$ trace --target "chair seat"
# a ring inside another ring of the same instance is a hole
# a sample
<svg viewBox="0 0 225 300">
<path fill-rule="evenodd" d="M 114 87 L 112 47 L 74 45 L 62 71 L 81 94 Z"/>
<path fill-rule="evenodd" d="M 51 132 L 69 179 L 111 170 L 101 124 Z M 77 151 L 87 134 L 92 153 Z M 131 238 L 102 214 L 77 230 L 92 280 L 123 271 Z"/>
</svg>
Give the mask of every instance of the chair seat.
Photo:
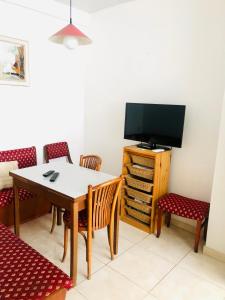
<svg viewBox="0 0 225 300">
<path fill-rule="evenodd" d="M 10 189 L 4 189 L 1 191 L 0 192 L 0 208 L 3 207 L 7 206 L 11 204 L 14 198 L 14 192 L 13 188 L 8 188 Z M 26 200 L 33 197 L 33 195 L 31 193 L 24 189 L 19 189 L 19 196 L 21 201 Z"/>
<path fill-rule="evenodd" d="M 158 207 L 162 210 L 176 215 L 190 219 L 198 220 L 201 221 L 208 217 L 210 204 L 206 202 L 198 200 L 192 199 L 172 193 L 166 195 L 159 199 L 158 203 Z"/>
<path fill-rule="evenodd" d="M 78 225 L 80 227 L 87 227 L 87 214 L 86 210 L 83 210 L 79 212 L 79 216 Z M 70 211 L 66 210 L 64 213 L 63 218 L 65 224 L 69 227 L 71 227 L 71 215 Z"/>
<path fill-rule="evenodd" d="M 8 229 L 3 225 L 0 224 L 0 299 L 19 300 L 39 300 L 43 299 L 59 289 L 64 288 L 68 289 L 72 287 L 72 281 L 65 273 L 55 266 L 35 250 L 18 238 Z"/>
</svg>

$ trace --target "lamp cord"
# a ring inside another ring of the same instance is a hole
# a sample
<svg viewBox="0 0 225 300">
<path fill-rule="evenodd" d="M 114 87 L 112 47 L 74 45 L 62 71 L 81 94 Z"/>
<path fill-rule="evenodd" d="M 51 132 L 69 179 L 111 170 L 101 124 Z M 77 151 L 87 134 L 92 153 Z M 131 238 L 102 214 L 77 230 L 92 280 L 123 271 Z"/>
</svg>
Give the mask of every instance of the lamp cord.
<svg viewBox="0 0 225 300">
<path fill-rule="evenodd" d="M 70 0 L 70 24 L 72 24 L 72 0 Z"/>
</svg>

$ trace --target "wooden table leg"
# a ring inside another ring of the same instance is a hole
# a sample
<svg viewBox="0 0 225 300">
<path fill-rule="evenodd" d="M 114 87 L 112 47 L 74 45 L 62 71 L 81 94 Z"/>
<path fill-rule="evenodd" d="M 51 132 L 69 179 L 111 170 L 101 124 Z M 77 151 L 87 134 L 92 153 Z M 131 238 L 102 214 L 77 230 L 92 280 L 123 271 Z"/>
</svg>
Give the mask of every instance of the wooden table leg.
<svg viewBox="0 0 225 300">
<path fill-rule="evenodd" d="M 77 260 L 78 252 L 78 204 L 77 202 L 73 202 L 71 206 L 71 238 L 70 236 L 71 242 L 71 246 L 70 251 L 71 249 L 70 256 L 70 277 L 72 278 L 73 284 L 75 287 L 77 280 L 77 268 L 78 258 Z"/>
<path fill-rule="evenodd" d="M 14 201 L 13 199 L 14 203 L 14 231 L 17 237 L 21 236 L 20 235 L 20 220 L 19 203 L 19 190 L 15 183 L 13 183 L 14 193 Z"/>
<path fill-rule="evenodd" d="M 114 227 L 114 254 L 117 255 L 118 253 L 118 247 L 119 231 L 119 219 L 120 203 L 120 197 L 119 195 L 115 210 Z"/>
</svg>

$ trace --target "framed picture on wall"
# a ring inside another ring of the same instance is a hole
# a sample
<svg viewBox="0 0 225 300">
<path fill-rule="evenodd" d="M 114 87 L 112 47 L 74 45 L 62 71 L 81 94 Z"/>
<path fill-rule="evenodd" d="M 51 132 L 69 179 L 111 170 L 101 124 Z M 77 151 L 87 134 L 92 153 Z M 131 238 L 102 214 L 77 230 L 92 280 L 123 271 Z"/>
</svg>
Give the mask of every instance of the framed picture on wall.
<svg viewBox="0 0 225 300">
<path fill-rule="evenodd" d="M 2 36 L 0 34 L 0 84 L 14 85 L 29 86 L 29 71 L 28 42 L 21 40 L 13 38 Z"/>
</svg>

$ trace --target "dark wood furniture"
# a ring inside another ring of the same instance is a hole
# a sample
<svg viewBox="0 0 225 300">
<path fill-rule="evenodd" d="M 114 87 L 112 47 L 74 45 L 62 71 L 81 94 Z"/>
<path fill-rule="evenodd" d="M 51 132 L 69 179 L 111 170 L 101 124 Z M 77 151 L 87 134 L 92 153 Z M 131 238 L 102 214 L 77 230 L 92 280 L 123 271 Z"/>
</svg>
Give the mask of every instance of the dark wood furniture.
<svg viewBox="0 0 225 300">
<path fill-rule="evenodd" d="M 88 279 L 92 278 L 91 277 L 91 266 L 92 244 L 92 240 L 93 232 L 100 229 L 107 227 L 108 233 L 108 238 L 110 250 L 111 257 L 112 261 L 114 257 L 113 242 L 114 222 L 116 206 L 118 201 L 122 182 L 122 177 L 111 180 L 108 182 L 95 187 L 90 186 L 89 184 L 88 188 L 87 207 L 85 211 L 81 212 L 81 216 L 79 218 L 79 224 L 78 229 L 79 233 L 83 236 L 86 244 L 86 255 L 88 274 Z M 68 242 L 68 231 L 71 227 L 71 217 L 70 213 L 66 211 L 63 218 L 65 226 L 64 235 L 64 251 L 62 261 L 64 261 L 67 252 Z M 87 232 L 87 236 L 86 236 L 84 232 Z"/>
<path fill-rule="evenodd" d="M 70 275 L 73 281 L 73 284 L 76 285 L 77 275 L 77 262 L 78 240 L 78 213 L 86 208 L 87 196 L 87 191 L 88 185 L 97 185 L 108 181 L 114 179 L 114 176 L 99 172 L 94 172 L 91 170 L 86 169 L 68 163 L 62 164 L 50 163 L 37 166 L 20 170 L 16 170 L 9 173 L 13 178 L 15 196 L 14 200 L 15 224 L 15 232 L 18 237 L 20 233 L 20 217 L 19 208 L 20 204 L 18 192 L 20 188 L 25 188 L 29 191 L 50 200 L 53 204 L 61 208 L 64 208 L 69 211 L 71 215 L 71 219 L 70 254 Z M 114 232 L 114 254 L 118 254 L 118 241 L 119 219 L 119 207 L 117 202 L 115 211 Z M 60 172 L 60 175 L 55 183 L 52 183 L 41 175 L 50 169 L 55 168 Z"/>
<path fill-rule="evenodd" d="M 171 156 L 171 152 L 170 150 L 158 153 L 148 150 L 139 148 L 136 146 L 126 146 L 123 151 L 123 164 L 122 173 L 125 179 L 122 191 L 121 208 L 121 220 L 148 233 L 154 233 L 156 224 L 157 213 L 156 209 L 157 199 L 167 193 L 169 177 Z"/>
<path fill-rule="evenodd" d="M 73 164 L 71 157 L 68 145 L 68 143 L 64 141 L 63 142 L 59 142 L 48 144 L 44 146 L 44 158 L 46 163 L 48 163 L 53 159 L 55 159 L 65 157 L 69 163 Z M 50 210 L 53 214 L 52 219 L 52 224 L 50 232 L 53 233 L 55 227 L 56 221 L 56 213 L 57 215 L 57 225 L 61 225 L 62 221 L 62 213 L 64 210 L 62 211 L 60 208 L 53 205 L 52 205 Z"/>
<path fill-rule="evenodd" d="M 64 300 L 68 289 L 72 287 L 72 280 L 64 272 L 60 270 L 35 250 L 23 241 L 15 236 L 13 233 L 2 224 L 0 224 L 0 278 L 1 276 L 0 284 L 0 299 L 31 300 L 41 299 L 52 300 Z"/>
<path fill-rule="evenodd" d="M 190 219 L 196 220 L 196 227 L 195 238 L 194 251 L 198 253 L 198 249 L 200 238 L 201 232 L 201 228 L 204 227 L 204 239 L 206 240 L 208 221 L 209 210 L 210 204 L 207 202 L 202 201 L 188 198 L 183 196 L 172 193 L 166 195 L 159 199 L 158 204 L 158 210 L 157 233 L 157 237 L 159 237 L 161 232 L 162 216 L 164 212 L 167 214 L 166 222 L 168 227 L 170 226 L 171 214 L 173 214 Z"/>
<path fill-rule="evenodd" d="M 20 208 L 21 222 L 25 222 L 38 217 L 47 213 L 48 213 L 50 207 L 50 203 L 45 199 L 38 197 L 34 194 L 29 193 L 25 190 L 20 190 Z M 36 147 L 29 147 L 20 149 L 8 150 L 0 151 L 0 162 L 17 161 L 20 169 L 37 165 Z M 3 189 L 0 193 L 0 223 L 10 226 L 14 224 L 13 209 L 13 200 L 14 196 L 13 187 L 8 189 Z"/>
</svg>

